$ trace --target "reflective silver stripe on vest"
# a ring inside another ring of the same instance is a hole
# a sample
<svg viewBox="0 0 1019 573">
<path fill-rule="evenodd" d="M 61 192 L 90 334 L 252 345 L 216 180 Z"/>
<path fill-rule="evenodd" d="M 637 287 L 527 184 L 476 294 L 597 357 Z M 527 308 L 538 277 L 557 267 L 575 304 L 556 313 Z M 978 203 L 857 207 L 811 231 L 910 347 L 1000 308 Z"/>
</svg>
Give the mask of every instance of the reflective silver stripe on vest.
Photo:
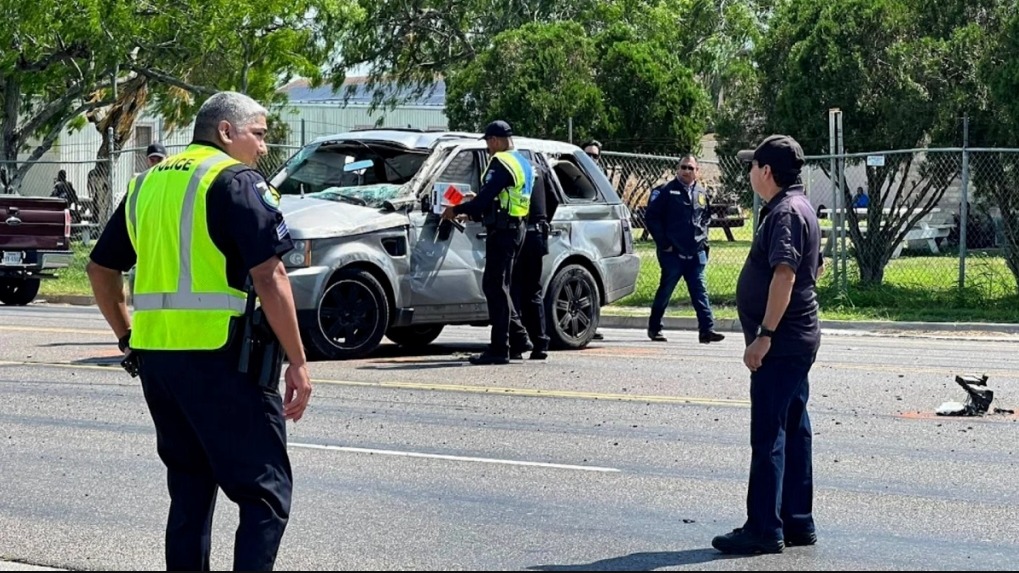
<svg viewBox="0 0 1019 573">
<path fill-rule="evenodd" d="M 180 247 L 178 285 L 178 294 L 190 293 L 192 283 L 191 252 L 194 210 L 198 188 L 204 176 L 217 164 L 231 158 L 224 154 L 217 153 L 200 164 L 189 181 L 183 201 L 179 232 Z"/>
<path fill-rule="evenodd" d="M 134 192 L 130 195 L 128 210 L 129 222 L 132 232 L 135 236 L 135 240 L 137 240 L 137 206 L 139 191 L 144 180 L 149 171 L 148 169 L 137 176 L 134 187 Z"/>
<path fill-rule="evenodd" d="M 246 300 L 235 296 L 218 293 L 199 294 L 189 293 L 156 293 L 152 294 L 137 294 L 133 296 L 133 305 L 136 311 L 159 310 L 229 310 L 241 313 L 245 311 Z"/>
</svg>

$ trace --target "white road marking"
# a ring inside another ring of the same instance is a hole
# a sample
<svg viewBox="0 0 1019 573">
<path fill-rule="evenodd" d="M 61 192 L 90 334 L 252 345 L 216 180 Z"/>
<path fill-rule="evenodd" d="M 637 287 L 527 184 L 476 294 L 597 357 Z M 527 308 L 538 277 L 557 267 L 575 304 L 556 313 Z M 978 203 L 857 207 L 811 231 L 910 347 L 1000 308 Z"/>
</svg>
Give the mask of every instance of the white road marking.
<svg viewBox="0 0 1019 573">
<path fill-rule="evenodd" d="M 309 449 L 371 454 L 456 461 L 549 468 L 606 473 L 616 473 L 622 471 L 616 468 L 535 462 L 489 458 L 484 458 L 402 451 L 326 445 L 291 442 L 287 445 L 292 447 Z"/>
</svg>

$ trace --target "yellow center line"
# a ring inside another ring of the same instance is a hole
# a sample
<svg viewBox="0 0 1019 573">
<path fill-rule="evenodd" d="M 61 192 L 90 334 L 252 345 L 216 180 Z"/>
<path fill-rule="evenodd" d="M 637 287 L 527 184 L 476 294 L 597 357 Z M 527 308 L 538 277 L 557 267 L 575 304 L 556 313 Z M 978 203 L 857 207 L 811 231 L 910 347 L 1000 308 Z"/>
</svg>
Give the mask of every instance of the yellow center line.
<svg viewBox="0 0 1019 573">
<path fill-rule="evenodd" d="M 679 396 L 649 395 L 639 395 L 561 390 L 552 390 L 506 387 L 500 387 L 413 382 L 388 381 L 376 382 L 327 379 L 312 379 L 313 384 L 320 384 L 340 386 L 385 388 L 426 391 L 468 393 L 526 397 L 560 398 L 671 404 L 748 407 L 750 401 L 742 400 L 719 399 Z M 64 362 L 18 361 L 0 360 L 0 366 L 45 367 L 90 370 L 116 371 L 114 365 L 77 364 Z"/>
</svg>

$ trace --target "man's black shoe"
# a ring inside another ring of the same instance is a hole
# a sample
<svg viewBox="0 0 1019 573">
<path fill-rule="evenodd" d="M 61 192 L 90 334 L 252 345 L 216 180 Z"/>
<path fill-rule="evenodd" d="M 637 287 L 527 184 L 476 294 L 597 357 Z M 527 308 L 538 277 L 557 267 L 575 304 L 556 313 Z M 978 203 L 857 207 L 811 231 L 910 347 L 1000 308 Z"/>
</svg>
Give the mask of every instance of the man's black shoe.
<svg viewBox="0 0 1019 573">
<path fill-rule="evenodd" d="M 473 355 L 468 359 L 471 364 L 478 365 L 504 365 L 509 363 L 509 358 L 506 356 L 502 356 L 494 355 L 487 352 Z"/>
<path fill-rule="evenodd" d="M 657 342 L 667 342 L 667 339 L 661 331 L 657 331 L 657 332 L 649 330 L 648 335 L 651 340 Z"/>
<path fill-rule="evenodd" d="M 713 342 L 718 342 L 724 340 L 725 336 L 723 334 L 713 331 L 708 331 L 699 334 L 699 342 L 705 344 Z"/>
<path fill-rule="evenodd" d="M 530 355 L 530 360 L 543 360 L 547 359 L 548 355 L 546 351 L 540 350 L 533 350 Z"/>
<path fill-rule="evenodd" d="M 727 534 L 716 536 L 712 541 L 712 546 L 719 551 L 726 554 L 749 555 L 771 553 L 782 553 L 784 546 L 782 539 L 768 539 L 757 536 L 746 531 L 740 527 Z"/>
<path fill-rule="evenodd" d="M 784 533 L 784 544 L 787 546 L 807 546 L 816 544 L 817 540 L 816 533 L 812 531 L 808 532 L 792 533 L 793 532 Z"/>
<path fill-rule="evenodd" d="M 595 340 L 603 340 L 604 338 L 604 336 L 600 333 L 597 331 L 596 331 L 593 336 L 592 339 Z"/>
<path fill-rule="evenodd" d="M 510 359 L 517 360 L 523 360 L 523 353 L 533 350 L 533 344 L 529 341 L 525 341 L 523 345 L 517 346 L 511 346 L 510 351 Z"/>
</svg>

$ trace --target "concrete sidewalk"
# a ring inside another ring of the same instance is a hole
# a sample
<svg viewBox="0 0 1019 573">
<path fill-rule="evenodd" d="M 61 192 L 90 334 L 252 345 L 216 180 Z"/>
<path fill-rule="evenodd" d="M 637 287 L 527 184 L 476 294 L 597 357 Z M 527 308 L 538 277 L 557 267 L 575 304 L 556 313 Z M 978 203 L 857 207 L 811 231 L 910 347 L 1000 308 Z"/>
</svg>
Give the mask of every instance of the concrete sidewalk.
<svg viewBox="0 0 1019 573">
<path fill-rule="evenodd" d="M 1004 323 L 953 322 L 859 321 L 845 321 L 821 320 L 821 330 L 855 331 L 864 333 L 898 334 L 903 335 L 938 334 L 957 337 L 972 336 L 1004 336 L 1013 335 L 1019 337 L 1019 324 Z M 603 308 L 598 327 L 613 328 L 647 329 L 648 314 L 618 314 Z M 696 317 L 670 317 L 666 316 L 663 320 L 665 330 L 687 330 L 696 331 L 698 327 Z M 739 319 L 716 319 L 716 330 L 723 332 L 741 332 Z"/>
</svg>

